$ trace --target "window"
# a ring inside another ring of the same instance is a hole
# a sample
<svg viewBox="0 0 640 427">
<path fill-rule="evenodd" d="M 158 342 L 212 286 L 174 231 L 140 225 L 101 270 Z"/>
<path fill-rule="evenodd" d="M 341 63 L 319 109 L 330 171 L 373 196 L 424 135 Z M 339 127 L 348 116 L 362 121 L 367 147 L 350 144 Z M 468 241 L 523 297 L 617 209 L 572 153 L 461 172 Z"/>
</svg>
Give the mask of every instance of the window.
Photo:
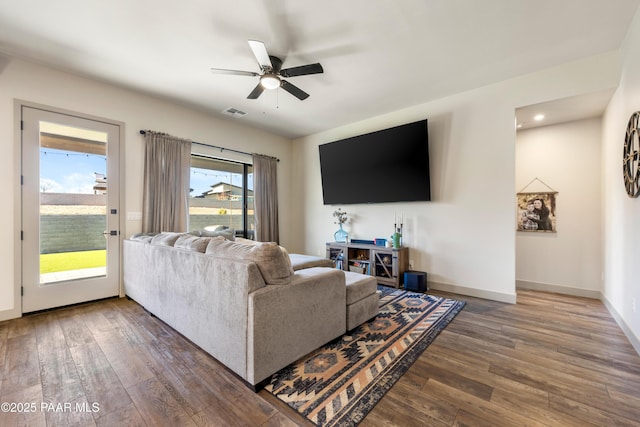
<svg viewBox="0 0 640 427">
<path fill-rule="evenodd" d="M 222 228 L 234 229 L 236 236 L 254 239 L 254 217 L 253 172 L 252 165 L 193 154 L 191 158 L 189 212 L 189 231 Z"/>
</svg>

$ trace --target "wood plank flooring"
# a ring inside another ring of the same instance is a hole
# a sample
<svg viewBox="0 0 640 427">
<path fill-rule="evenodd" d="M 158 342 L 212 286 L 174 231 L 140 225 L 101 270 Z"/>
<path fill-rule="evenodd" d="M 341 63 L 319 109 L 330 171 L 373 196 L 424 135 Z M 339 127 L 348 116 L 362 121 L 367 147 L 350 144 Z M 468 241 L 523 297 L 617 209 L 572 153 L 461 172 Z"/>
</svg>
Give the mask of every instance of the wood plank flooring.
<svg viewBox="0 0 640 427">
<path fill-rule="evenodd" d="M 640 426 L 640 358 L 600 301 L 542 292 L 518 291 L 518 303 L 513 305 L 437 292 L 432 292 L 467 301 L 467 305 L 360 424 L 364 426 Z M 310 426 L 309 422 L 264 391 L 255 394 L 216 361 L 132 301 L 125 299 L 112 299 L 40 313 L 0 323 L 0 403 L 10 403 L 9 413 L 5 404 L 0 411 L 0 426 Z"/>
</svg>

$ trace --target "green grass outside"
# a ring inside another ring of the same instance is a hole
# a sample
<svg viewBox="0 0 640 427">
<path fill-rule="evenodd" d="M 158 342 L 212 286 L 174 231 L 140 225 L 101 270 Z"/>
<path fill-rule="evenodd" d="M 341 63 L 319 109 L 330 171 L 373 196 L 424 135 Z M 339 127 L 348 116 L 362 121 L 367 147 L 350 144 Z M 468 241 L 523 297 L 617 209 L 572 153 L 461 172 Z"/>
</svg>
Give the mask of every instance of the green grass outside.
<svg viewBox="0 0 640 427">
<path fill-rule="evenodd" d="M 71 252 L 45 254 L 40 254 L 40 274 L 83 269 L 101 267 L 106 267 L 106 250 L 93 250 L 89 251 Z"/>
</svg>

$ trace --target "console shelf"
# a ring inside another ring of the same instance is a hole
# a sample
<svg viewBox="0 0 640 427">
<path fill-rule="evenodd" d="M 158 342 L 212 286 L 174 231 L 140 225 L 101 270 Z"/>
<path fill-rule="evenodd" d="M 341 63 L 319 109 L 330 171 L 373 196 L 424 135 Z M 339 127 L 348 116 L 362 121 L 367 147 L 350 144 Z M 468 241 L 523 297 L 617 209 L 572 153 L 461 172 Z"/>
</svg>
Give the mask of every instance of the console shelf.
<svg viewBox="0 0 640 427">
<path fill-rule="evenodd" d="M 357 244 L 338 242 L 330 242 L 326 244 L 326 257 L 334 262 L 335 267 L 347 271 L 354 271 L 376 277 L 379 284 L 398 288 L 403 284 L 404 272 L 408 270 L 409 256 L 409 250 L 407 247 L 397 248 L 388 248 L 381 246 L 365 244 Z"/>
</svg>

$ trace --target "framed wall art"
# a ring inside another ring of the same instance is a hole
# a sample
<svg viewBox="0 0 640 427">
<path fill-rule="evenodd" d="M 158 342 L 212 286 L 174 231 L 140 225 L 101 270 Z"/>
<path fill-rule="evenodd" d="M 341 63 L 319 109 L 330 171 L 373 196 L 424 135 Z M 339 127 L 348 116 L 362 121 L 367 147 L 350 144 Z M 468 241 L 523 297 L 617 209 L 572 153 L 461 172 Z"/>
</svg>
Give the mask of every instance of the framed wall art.
<svg viewBox="0 0 640 427">
<path fill-rule="evenodd" d="M 556 232 L 556 197 L 558 193 L 554 192 L 523 192 L 517 193 L 517 231 L 530 232 Z"/>
</svg>

